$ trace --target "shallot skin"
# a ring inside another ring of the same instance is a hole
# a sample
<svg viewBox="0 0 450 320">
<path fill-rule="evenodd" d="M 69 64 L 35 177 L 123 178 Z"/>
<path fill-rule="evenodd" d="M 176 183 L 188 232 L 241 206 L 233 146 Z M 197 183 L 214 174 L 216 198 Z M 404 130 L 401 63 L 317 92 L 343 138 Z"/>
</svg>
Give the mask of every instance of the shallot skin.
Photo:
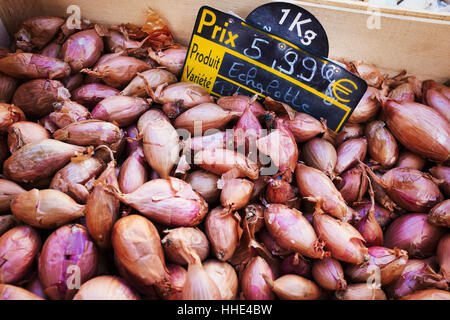
<svg viewBox="0 0 450 320">
<path fill-rule="evenodd" d="M 104 169 L 105 165 L 101 159 L 94 157 L 89 158 L 78 161 L 71 162 L 57 172 L 51 181 L 50 188 L 64 192 L 80 203 L 86 203 L 89 193 L 92 189 L 92 184 L 98 174 Z"/>
<path fill-rule="evenodd" d="M 13 153 L 28 143 L 34 142 L 38 142 L 42 140 L 49 139 L 50 135 L 46 129 L 37 123 L 25 121 L 20 121 L 11 125 L 8 130 L 8 145 L 11 153 Z"/>
<path fill-rule="evenodd" d="M 450 300 L 450 294 L 448 291 L 436 289 L 428 289 L 426 290 L 420 290 L 408 295 L 401 298 L 401 300 Z"/>
<path fill-rule="evenodd" d="M 115 95 L 119 94 L 119 90 L 108 86 L 104 84 L 96 83 L 86 84 L 75 89 L 72 93 L 72 100 L 88 108 L 92 108 L 96 106 L 102 100 Z"/>
<path fill-rule="evenodd" d="M 135 277 L 137 277 L 143 285 L 164 284 L 169 282 L 169 274 L 165 264 L 163 250 L 160 243 L 160 238 L 156 228 L 149 220 L 141 216 L 135 215 L 129 215 L 118 220 L 114 226 L 112 234 L 112 243 L 118 260 L 125 269 Z"/>
<path fill-rule="evenodd" d="M 8 283 L 12 284 L 16 283 L 24 277 L 30 270 L 39 251 L 41 244 L 40 236 L 31 226 L 18 226 L 4 233 L 0 238 L 0 283 Z"/>
<path fill-rule="evenodd" d="M 450 228 L 450 198 L 439 203 L 431 209 L 431 210 L 428 214 L 428 222 L 436 226 L 440 226 Z"/>
<path fill-rule="evenodd" d="M 149 103 L 145 100 L 137 97 L 119 96 L 113 96 L 107 98 L 103 100 L 93 109 L 91 113 L 93 119 L 97 119 L 111 122 L 115 122 L 121 127 L 127 126 L 133 124 L 149 107 Z"/>
<path fill-rule="evenodd" d="M 67 195 L 57 190 L 49 189 L 37 190 L 39 189 L 32 189 L 32 190 L 22 193 L 16 196 L 11 203 L 11 211 L 18 219 L 28 224 L 37 228 L 52 229 L 63 225 L 77 218 L 84 216 L 84 206 L 78 204 L 71 198 Z"/>
<path fill-rule="evenodd" d="M 200 229 L 189 227 L 181 227 L 168 230 L 166 236 L 161 241 L 166 258 L 179 265 L 186 265 L 190 262 L 185 259 L 183 254 L 186 247 L 187 248 L 195 252 L 202 261 L 208 257 L 210 249 L 209 241 L 205 234 Z"/>
<path fill-rule="evenodd" d="M 62 84 L 62 83 L 56 80 L 37 79 L 26 82 L 20 86 L 18 88 L 15 92 L 12 100 L 14 104 L 20 107 L 28 117 L 35 118 L 39 118 L 48 115 L 54 110 L 53 105 L 56 102 L 65 100 L 69 98 L 70 94 L 66 88 Z"/>
<path fill-rule="evenodd" d="M 16 195 L 25 192 L 25 191 L 22 187 L 15 183 L 9 180 L 5 179 L 0 179 L 0 213 L 3 214 L 9 211 L 10 209 L 10 203 Z"/>
<path fill-rule="evenodd" d="M 16 44 L 18 48 L 26 52 L 30 52 L 34 50 L 39 50 L 43 48 L 53 38 L 64 23 L 64 19 L 58 17 L 46 16 L 40 16 L 36 17 L 33 17 L 26 20 L 21 24 L 19 31 L 15 34 Z"/>
<path fill-rule="evenodd" d="M 227 261 L 232 257 L 239 243 L 239 223 L 233 215 L 232 212 L 227 212 L 224 208 L 219 206 L 208 213 L 205 220 L 205 231 L 211 243 L 212 249 L 217 258 L 221 261 Z"/>
<path fill-rule="evenodd" d="M 44 299 L 37 295 L 27 290 L 17 286 L 6 284 L 0 284 L 0 300 L 44 300 Z"/>
<path fill-rule="evenodd" d="M 427 212 L 436 204 L 443 200 L 443 196 L 438 187 L 430 177 L 418 170 L 406 168 L 394 168 L 385 173 L 380 179 L 382 187 L 384 188 L 391 199 L 397 204 L 410 212 Z"/>
<path fill-rule="evenodd" d="M 385 128 L 385 124 L 380 121 L 373 121 L 368 123 L 365 130 L 366 137 L 368 138 L 368 150 L 371 157 L 374 160 L 384 167 L 386 168 L 391 167 L 397 162 L 398 156 L 398 146 L 395 139 L 387 128 Z"/>
<path fill-rule="evenodd" d="M 440 240 L 436 250 L 437 254 L 437 259 L 440 267 L 440 271 L 448 283 L 450 279 L 450 236 L 447 232 L 447 234 L 443 236 Z"/>
<path fill-rule="evenodd" d="M 118 277 L 114 276 L 103 275 L 89 280 L 82 285 L 72 300 L 139 300 L 139 296 L 132 290 L 124 280 Z"/>
<path fill-rule="evenodd" d="M 155 179 L 147 182 L 130 194 L 115 193 L 116 197 L 126 204 L 134 208 L 154 221 L 174 227 L 181 226 L 196 226 L 203 220 L 208 210 L 208 205 L 204 199 L 190 187 L 190 185 L 183 181 L 172 176 L 167 179 Z"/>
<path fill-rule="evenodd" d="M 304 197 L 319 197 L 323 200 L 322 205 L 322 209 L 326 212 L 338 218 L 342 218 L 347 214 L 348 208 L 345 201 L 330 179 L 320 170 L 299 163 L 296 168 L 296 176 L 299 193 Z"/>
<path fill-rule="evenodd" d="M 47 238 L 42 249 L 38 264 L 39 279 L 43 286 L 45 294 L 51 299 L 57 300 L 61 299 L 66 300 L 72 299 L 77 290 L 77 284 L 81 284 L 93 277 L 97 271 L 98 257 L 98 253 L 94 244 L 90 239 L 88 234 L 86 228 L 77 224 L 72 225 L 66 225 L 56 230 Z M 78 278 L 73 278 L 74 270 L 78 270 L 76 274 Z"/>
<path fill-rule="evenodd" d="M 68 38 L 62 47 L 61 54 L 65 61 L 69 63 L 73 72 L 79 72 L 81 69 L 91 67 L 99 59 L 104 47 L 102 39 L 93 28 L 75 33 Z"/>
<path fill-rule="evenodd" d="M 166 70 L 157 68 L 158 69 L 151 69 L 138 74 L 121 92 L 122 95 L 129 96 L 133 96 L 142 97 L 146 96 L 148 88 L 154 90 L 160 85 L 165 84 L 169 85 L 178 81 L 174 74 Z"/>
<path fill-rule="evenodd" d="M 431 256 L 434 253 L 439 240 L 445 231 L 443 227 L 437 227 L 427 222 L 427 215 L 417 213 L 415 214 L 412 213 L 402 216 L 393 221 L 386 231 L 385 233 L 384 246 L 391 248 L 399 248 L 408 251 L 409 257 L 423 258 Z"/>
<path fill-rule="evenodd" d="M 69 64 L 61 60 L 44 56 L 42 55 L 30 53 L 16 53 L 0 59 L 0 71 L 15 78 L 24 79 L 37 79 L 41 78 L 54 79 L 61 79 L 67 77 L 71 71 Z"/>
<path fill-rule="evenodd" d="M 49 114 L 49 118 L 60 128 L 63 128 L 67 126 L 72 123 L 86 120 L 91 119 L 91 114 L 88 109 L 81 105 L 75 102 L 68 100 L 56 103 L 53 104 L 54 111 Z"/>
<path fill-rule="evenodd" d="M 320 243 L 314 229 L 300 211 L 278 204 L 271 204 L 266 208 L 264 216 L 266 225 L 270 233 L 277 243 L 284 248 L 312 258 L 322 258 L 326 255 L 323 249 L 323 244 Z"/>
<path fill-rule="evenodd" d="M 265 113 L 265 110 L 259 102 L 255 101 L 251 101 L 250 97 L 243 95 L 232 95 L 234 96 L 222 97 L 217 100 L 217 104 L 224 109 L 243 113 L 245 110 L 248 104 L 250 104 L 249 108 L 257 118 Z"/>
<path fill-rule="evenodd" d="M 241 280 L 242 292 L 245 299 L 250 300 L 273 300 L 274 296 L 273 292 L 267 284 L 265 278 L 264 280 L 263 275 L 265 275 L 273 280 L 273 274 L 269 266 L 265 260 L 258 256 L 251 259 L 247 264 L 243 272 Z"/>
<path fill-rule="evenodd" d="M 25 115 L 23 111 L 18 107 L 13 104 L 1 103 L 0 104 L 0 133 L 4 133 L 8 131 L 10 125 L 16 122 L 22 121 L 25 120 Z"/>
<path fill-rule="evenodd" d="M 60 169 L 75 155 L 83 153 L 86 149 L 83 147 L 71 145 L 54 139 L 46 139 L 41 141 L 30 143 L 21 148 L 3 162 L 3 172 L 10 178 L 15 181 L 24 182 L 31 182 L 43 178 L 49 177 L 55 172 Z"/>
<path fill-rule="evenodd" d="M 404 103 L 399 103 L 389 100 L 383 106 L 383 112 L 386 117 L 386 123 L 392 133 L 398 141 L 410 150 L 430 160 L 439 162 L 448 160 L 450 156 L 450 124 L 437 111 L 427 106 L 412 102 Z"/>
<path fill-rule="evenodd" d="M 447 198 L 450 198 L 450 167 L 446 166 L 438 165 L 439 166 L 433 167 L 429 170 L 432 175 L 436 178 L 442 180 L 443 183 L 439 185 L 440 188 Z"/>
<path fill-rule="evenodd" d="M 144 184 L 148 179 L 148 168 L 146 164 L 142 147 L 138 146 L 129 156 L 123 163 L 120 170 L 118 177 L 118 181 L 120 190 L 124 193 L 131 193 Z"/>
</svg>

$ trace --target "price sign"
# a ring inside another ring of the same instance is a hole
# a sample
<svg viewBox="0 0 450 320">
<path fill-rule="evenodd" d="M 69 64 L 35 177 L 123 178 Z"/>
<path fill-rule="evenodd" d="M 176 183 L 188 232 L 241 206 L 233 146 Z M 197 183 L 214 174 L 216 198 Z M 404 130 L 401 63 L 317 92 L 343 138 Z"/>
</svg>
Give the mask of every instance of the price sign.
<svg viewBox="0 0 450 320">
<path fill-rule="evenodd" d="M 325 118 L 329 128 L 338 132 L 349 117 L 367 89 L 365 81 L 351 73 L 341 66 L 306 49 L 268 32 L 250 25 L 246 21 L 204 5 L 199 11 L 190 43 L 182 76 L 182 81 L 190 81 L 203 86 L 213 95 L 218 97 L 236 94 L 252 95 L 257 94 L 263 98 L 270 96 L 274 99 L 289 104 L 295 111 L 308 113 L 316 118 Z M 293 31 L 299 22 L 302 27 L 300 18 L 288 17 L 292 11 L 280 15 L 286 21 L 294 22 Z M 306 28 L 302 38 L 297 35 L 297 41 L 310 38 L 312 33 L 306 34 Z M 313 51 L 328 50 L 328 42 L 326 48 L 315 45 Z M 314 40 L 304 40 L 312 44 Z"/>
</svg>

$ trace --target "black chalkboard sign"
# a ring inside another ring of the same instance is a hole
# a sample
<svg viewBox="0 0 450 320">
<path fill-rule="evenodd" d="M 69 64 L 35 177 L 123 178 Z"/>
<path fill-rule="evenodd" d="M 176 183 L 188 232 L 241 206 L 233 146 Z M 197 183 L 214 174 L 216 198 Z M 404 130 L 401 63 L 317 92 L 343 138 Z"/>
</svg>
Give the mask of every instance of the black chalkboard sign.
<svg viewBox="0 0 450 320">
<path fill-rule="evenodd" d="M 189 81 L 202 85 L 212 94 L 218 96 L 228 96 L 236 93 L 250 95 L 257 94 L 263 98 L 269 96 L 276 100 L 287 103 L 298 112 L 305 112 L 317 118 L 325 118 L 329 128 L 338 132 L 349 117 L 367 89 L 367 83 L 334 62 L 314 54 L 284 39 L 248 24 L 244 20 L 204 5 L 199 11 L 190 43 L 182 76 L 182 81 Z"/>
</svg>

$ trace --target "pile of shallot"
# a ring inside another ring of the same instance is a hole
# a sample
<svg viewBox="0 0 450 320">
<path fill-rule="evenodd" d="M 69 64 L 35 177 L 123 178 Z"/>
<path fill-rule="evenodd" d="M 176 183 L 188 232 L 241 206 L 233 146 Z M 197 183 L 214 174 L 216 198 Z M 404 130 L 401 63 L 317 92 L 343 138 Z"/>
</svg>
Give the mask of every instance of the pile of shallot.
<svg viewBox="0 0 450 320">
<path fill-rule="evenodd" d="M 0 163 L 2 167 L 0 182 L 0 299 L 219 299 L 223 300 L 320 299 L 360 300 L 369 299 L 450 299 L 450 88 L 431 80 L 422 81 L 402 73 L 392 78 L 382 75 L 375 66 L 355 61 L 342 64 L 367 82 L 370 87 L 342 130 L 337 134 L 327 129 L 326 122 L 292 110 L 289 106 L 267 97 L 263 103 L 255 97 L 236 95 L 215 99 L 198 84 L 179 82 L 187 49 L 175 43 L 166 25 L 154 12 L 142 28 L 129 24 L 108 27 L 83 21 L 80 29 L 70 28 L 61 17 L 37 17 L 26 20 L 15 35 L 12 47 L 0 49 Z"/>
</svg>

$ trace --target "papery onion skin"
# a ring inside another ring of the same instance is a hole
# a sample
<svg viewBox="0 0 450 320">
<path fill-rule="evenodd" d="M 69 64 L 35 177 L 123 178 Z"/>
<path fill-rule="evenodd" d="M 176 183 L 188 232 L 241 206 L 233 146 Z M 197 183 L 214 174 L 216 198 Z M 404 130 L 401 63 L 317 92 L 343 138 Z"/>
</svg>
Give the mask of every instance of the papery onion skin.
<svg viewBox="0 0 450 320">
<path fill-rule="evenodd" d="M 76 122 L 56 131 L 53 135 L 54 139 L 72 144 L 84 146 L 88 146 L 111 145 L 118 142 L 123 138 L 124 134 L 122 130 L 119 127 L 112 123 L 100 120 L 85 120 Z"/>
<path fill-rule="evenodd" d="M 406 82 L 401 84 L 396 87 L 389 93 L 388 97 L 393 100 L 400 102 L 414 102 L 415 98 L 415 96 L 414 89 L 412 84 L 408 82 Z"/>
<path fill-rule="evenodd" d="M 331 253 L 332 257 L 338 260 L 354 264 L 362 264 L 367 258 L 368 249 L 364 245 L 364 239 L 360 233 L 356 229 L 346 222 L 338 220 L 326 214 L 320 213 L 314 213 L 314 228 L 319 238 L 325 242 L 326 249 L 328 249 Z"/>
<path fill-rule="evenodd" d="M 158 120 L 164 120 L 168 122 L 170 122 L 169 118 L 159 109 L 153 108 L 145 112 L 139 119 L 137 123 L 137 127 L 138 133 L 139 134 L 143 133 L 144 129 L 153 121 Z"/>
<path fill-rule="evenodd" d="M 13 284 L 23 279 L 31 269 L 33 267 L 34 261 L 39 251 L 41 244 L 40 236 L 31 226 L 19 226 L 9 230 L 0 237 L 0 283 L 6 283 Z"/>
<path fill-rule="evenodd" d="M 103 172 L 94 184 L 93 190 L 89 194 L 86 203 L 85 212 L 86 210 L 86 224 L 89 233 L 93 240 L 100 248 L 105 249 L 110 248 L 111 244 L 111 235 L 112 229 L 116 221 L 119 217 L 120 201 L 106 190 L 107 186 L 111 186 L 115 188 L 119 188 L 115 172 L 115 162 L 111 161 Z"/>
<path fill-rule="evenodd" d="M 80 31 L 75 33 L 68 38 L 63 45 L 61 50 L 61 54 L 65 61 L 68 62 L 71 68 L 73 73 L 79 72 L 81 69 L 90 67 L 95 64 L 100 57 L 104 47 L 102 39 L 93 28 L 88 30 Z"/>
<path fill-rule="evenodd" d="M 448 283 L 449 281 L 450 283 L 450 235 L 448 232 L 447 234 L 443 236 L 440 240 L 436 250 L 438 263 L 440 267 L 440 271 Z"/>
<path fill-rule="evenodd" d="M 43 300 L 43 298 L 27 290 L 17 286 L 5 284 L 0 284 L 0 300 Z"/>
<path fill-rule="evenodd" d="M 73 220 L 84 216 L 84 206 L 78 204 L 71 198 L 67 195 L 57 190 L 49 189 L 44 189 L 40 190 L 36 189 L 32 189 L 32 190 L 19 194 L 11 201 L 11 211 L 17 219 L 37 228 L 52 229 L 59 227 Z"/>
<path fill-rule="evenodd" d="M 388 168 L 393 166 L 397 162 L 398 156 L 398 146 L 395 139 L 382 121 L 372 121 L 366 125 L 365 132 L 365 136 L 367 137 L 368 145 L 368 151 L 371 159 L 378 163 L 384 168 Z"/>
<path fill-rule="evenodd" d="M 92 71 L 87 70 L 86 73 L 102 79 L 105 83 L 107 85 L 114 88 L 121 88 L 128 84 L 138 73 L 148 70 L 152 67 L 144 62 L 140 60 L 133 57 L 123 56 L 115 56 L 105 61 L 105 60 L 97 62 Z"/>
<path fill-rule="evenodd" d="M 387 210 L 379 205 L 375 201 L 374 208 L 374 214 L 375 218 L 378 223 L 383 229 L 386 228 L 393 219 L 397 218 L 396 214 Z M 364 218 L 368 213 L 372 206 L 371 202 L 367 201 L 362 201 L 364 202 L 360 202 L 353 207 L 356 213 L 355 220 L 358 221 Z"/>
<path fill-rule="evenodd" d="M 367 246 L 381 246 L 383 243 L 383 231 L 381 227 L 378 223 L 373 213 L 369 208 L 369 212 L 362 219 L 355 223 L 355 227 L 360 233 L 363 237 Z"/>
<path fill-rule="evenodd" d="M 443 183 L 439 185 L 442 191 L 448 199 L 450 196 L 450 167 L 446 166 L 438 165 L 440 166 L 433 167 L 429 170 L 430 172 L 435 178 L 443 180 Z"/>
<path fill-rule="evenodd" d="M 257 232 L 264 226 L 264 212 L 265 208 L 262 205 L 258 204 L 248 204 L 244 209 L 244 219 L 247 220 L 248 224 L 254 228 L 254 231 Z"/>
<path fill-rule="evenodd" d="M 92 111 L 92 118 L 111 122 L 115 122 L 121 127 L 127 126 L 135 123 L 138 119 L 149 107 L 149 103 L 145 100 L 137 97 L 119 96 L 114 96 L 103 99 Z"/>
<path fill-rule="evenodd" d="M 266 200 L 270 203 L 275 203 L 288 205 L 292 203 L 297 200 L 299 200 L 293 187 L 293 186 L 286 181 L 281 179 L 271 179 L 268 184 L 266 188 L 266 194 L 265 192 Z"/>
<path fill-rule="evenodd" d="M 278 297 L 283 300 L 316 300 L 320 298 L 321 292 L 320 288 L 312 281 L 297 275 L 289 274 L 291 275 L 284 275 L 272 282 L 269 279 L 270 287 Z"/>
<path fill-rule="evenodd" d="M 8 103 L 12 97 L 15 91 L 19 84 L 18 80 L 14 78 L 0 73 L 0 102 L 4 102 Z"/>
<path fill-rule="evenodd" d="M 80 288 L 72 300 L 139 300 L 139 296 L 131 289 L 125 281 L 120 278 L 116 276 L 103 275 L 93 278 L 82 284 Z"/>
<path fill-rule="evenodd" d="M 353 112 L 350 117 L 349 120 L 350 123 L 358 123 L 358 124 L 366 122 L 375 116 L 378 112 L 380 108 L 380 104 L 378 100 L 379 91 L 375 88 L 368 86 L 367 90 Z"/>
<path fill-rule="evenodd" d="M 174 74 L 164 69 L 157 68 L 155 69 L 151 69 L 138 74 L 121 92 L 122 95 L 128 96 L 132 96 L 143 97 L 147 95 L 147 90 L 149 86 L 153 91 L 160 85 L 165 84 L 169 85 L 178 81 Z"/>
<path fill-rule="evenodd" d="M 223 183 L 220 199 L 222 206 L 230 210 L 239 210 L 246 206 L 250 199 L 252 192 L 254 184 L 246 179 L 226 179 Z"/>
<path fill-rule="evenodd" d="M 174 227 L 186 226 L 196 226 L 203 220 L 208 210 L 208 205 L 201 196 L 192 189 L 190 185 L 183 181 L 172 176 L 167 179 L 154 179 L 147 182 L 132 193 L 128 194 L 116 193 L 114 195 L 124 203 L 134 208 L 153 221 Z"/>
<path fill-rule="evenodd" d="M 409 168 L 418 170 L 422 170 L 426 164 L 426 160 L 419 156 L 411 152 L 406 151 L 401 153 L 400 153 L 396 166 L 396 167 L 403 168 Z"/>
<path fill-rule="evenodd" d="M 336 150 L 332 144 L 328 141 L 324 139 L 318 138 L 313 138 L 305 143 L 302 147 L 301 155 L 306 164 L 311 167 L 318 169 L 324 172 L 332 178 L 334 169 L 336 165 L 337 159 L 337 155 Z"/>
<path fill-rule="evenodd" d="M 439 203 L 431 209 L 431 210 L 428 214 L 428 222 L 436 226 L 440 226 L 450 228 L 450 198 Z"/>
<path fill-rule="evenodd" d="M 240 234 L 239 233 L 239 222 L 231 211 L 228 211 L 220 206 L 210 211 L 206 216 L 204 225 L 206 233 L 211 244 L 212 250 L 219 261 L 226 261 L 232 257 L 239 243 Z"/>
<path fill-rule="evenodd" d="M 276 129 L 271 131 L 268 135 L 260 138 L 256 141 L 256 145 L 259 151 L 270 157 L 271 162 L 276 165 L 280 173 L 286 174 L 290 177 L 290 173 L 295 171 L 295 168 L 298 161 L 299 153 L 295 138 L 291 132 L 287 128 L 283 121 L 278 119 L 276 122 Z M 286 180 L 290 182 L 290 178 Z"/>
<path fill-rule="evenodd" d="M 433 108 L 441 114 L 446 120 L 450 122 L 450 98 L 447 97 L 442 93 L 435 89 L 432 88 L 426 91 L 426 99 L 428 103 L 429 106 Z"/>
<path fill-rule="evenodd" d="M 208 257 L 210 249 L 209 242 L 205 234 L 200 229 L 189 227 L 179 227 L 181 228 L 170 229 L 161 241 L 163 249 L 164 249 L 165 257 L 172 262 L 181 265 L 187 265 L 189 261 L 184 258 L 182 251 L 188 248 L 196 253 L 202 261 Z"/>
<path fill-rule="evenodd" d="M 185 283 L 183 287 L 182 294 L 182 300 L 222 300 L 221 293 L 219 288 L 214 281 L 210 278 L 198 257 L 194 252 L 191 257 L 194 261 L 190 261 L 187 274 Z"/>
<path fill-rule="evenodd" d="M 357 284 L 352 284 L 348 285 L 346 289 L 340 291 L 336 291 L 335 294 L 338 300 L 387 300 L 386 295 L 382 289 L 373 287 L 371 285 L 364 283 Z"/>
<path fill-rule="evenodd" d="M 179 157 L 179 153 L 182 146 L 178 133 L 169 120 L 163 117 L 157 117 L 159 118 L 149 120 L 143 131 L 139 130 L 143 138 L 143 151 L 147 162 L 158 174 L 162 178 L 168 178 L 173 168 L 177 162 Z M 139 119 L 141 120 L 147 113 L 146 113 Z M 139 122 L 138 124 L 138 130 L 139 128 Z"/>
<path fill-rule="evenodd" d="M 138 41 L 130 39 L 129 37 L 125 37 L 125 35 L 121 32 L 113 30 L 108 30 L 107 34 L 103 35 L 104 34 L 101 35 L 106 37 L 105 41 L 105 45 L 109 52 L 118 52 L 123 51 L 127 49 L 136 49 L 140 47 L 140 43 Z"/>
<path fill-rule="evenodd" d="M 5 133 L 7 132 L 10 125 L 16 122 L 22 121 L 25 120 L 25 115 L 21 109 L 13 104 L 0 103 L 0 133 Z"/>
<path fill-rule="evenodd" d="M 337 160 L 335 168 L 335 173 L 340 174 L 346 170 L 358 164 L 358 161 L 363 161 L 366 155 L 367 151 L 367 138 L 361 138 L 348 140 L 343 143 L 338 147 L 337 152 Z"/>
<path fill-rule="evenodd" d="M 383 82 L 384 79 L 381 73 L 376 66 L 366 63 L 359 61 L 353 61 L 352 60 L 351 65 L 355 70 L 358 75 L 367 82 L 368 85 L 374 87 L 379 88 Z"/>
<path fill-rule="evenodd" d="M 432 289 L 428 289 L 426 290 L 420 290 L 410 294 L 401 298 L 401 300 L 450 300 L 450 292 L 444 290 Z"/>
<path fill-rule="evenodd" d="M 195 154 L 194 159 L 194 163 L 204 169 L 218 175 L 221 175 L 230 171 L 231 170 L 236 168 L 238 172 L 238 177 L 242 177 L 246 176 L 255 181 L 259 176 L 259 169 L 258 165 L 240 153 L 227 149 L 217 148 L 219 149 L 211 149 L 203 150 Z"/>
<path fill-rule="evenodd" d="M 93 108 L 101 101 L 109 97 L 119 94 L 119 90 L 108 86 L 104 84 L 96 83 L 92 83 L 90 84 L 86 84 L 75 89 L 72 93 L 72 100 L 88 108 Z"/>
<path fill-rule="evenodd" d="M 345 273 L 349 280 L 353 282 L 365 282 L 374 275 L 374 270 L 378 270 L 380 278 L 378 280 L 382 286 L 388 285 L 399 278 L 406 266 L 408 259 L 408 254 L 405 250 L 395 249 L 391 249 L 383 247 L 374 246 L 368 248 L 369 259 L 366 263 L 359 265 L 346 265 Z"/>
<path fill-rule="evenodd" d="M 256 117 L 263 115 L 266 111 L 258 101 L 252 101 L 250 97 L 243 95 L 234 95 L 232 96 L 222 97 L 217 100 L 217 104 L 224 109 L 243 113 L 245 110 L 248 104 L 250 104 L 249 108 Z"/>
<path fill-rule="evenodd" d="M 47 43 L 51 41 L 60 29 L 64 23 L 64 19 L 58 17 L 46 16 L 36 16 L 23 21 L 18 32 L 15 35 L 16 44 L 18 48 L 26 52 L 29 52 L 42 49 Z"/>
<path fill-rule="evenodd" d="M 26 192 L 22 187 L 15 183 L 9 180 L 5 179 L 0 179 L 0 213 L 5 213 L 9 211 L 10 209 L 10 203 L 14 197 L 18 194 L 25 192 Z"/>
<path fill-rule="evenodd" d="M 39 124 L 33 122 L 23 121 L 19 121 L 9 126 L 8 133 L 8 144 L 10 152 L 13 153 L 19 149 L 24 145 L 28 143 L 34 142 L 38 142 L 45 139 L 49 139 L 50 136 L 47 130 Z"/>
<path fill-rule="evenodd" d="M 287 274 L 295 274 L 307 278 L 311 278 L 311 262 L 302 256 L 297 254 L 291 254 L 284 259 L 280 266 L 280 270 L 282 274 L 286 275 Z"/>
<path fill-rule="evenodd" d="M 344 272 L 340 263 L 340 262 L 332 258 L 325 258 L 321 260 L 314 260 L 312 264 L 312 276 L 316 283 L 323 288 L 327 290 L 345 290 L 347 286 L 347 282 L 344 278 Z"/>
<path fill-rule="evenodd" d="M 145 162 L 145 159 L 142 147 L 138 146 L 129 156 L 123 163 L 120 170 L 118 177 L 118 181 L 120 190 L 124 193 L 131 193 L 144 184 L 148 179 L 148 168 Z"/>
<path fill-rule="evenodd" d="M 154 286 L 159 295 L 165 300 L 182 300 L 182 292 L 186 279 L 187 273 L 186 269 L 176 264 L 167 264 L 167 268 L 169 272 L 170 276 L 170 293 L 168 294 L 164 292 L 164 289 L 159 290 L 159 286 Z"/>
<path fill-rule="evenodd" d="M 60 128 L 63 128 L 67 126 L 72 123 L 86 120 L 91 119 L 91 115 L 88 109 L 81 105 L 75 102 L 68 100 L 64 101 L 55 103 L 53 105 L 54 111 L 49 114 L 49 118 Z"/>
<path fill-rule="evenodd" d="M 205 270 L 208 275 L 216 284 L 220 291 L 222 300 L 234 300 L 236 297 L 238 289 L 238 278 L 236 272 L 232 266 L 226 262 L 222 262 L 215 260 L 210 259 L 206 261 L 203 265 Z"/>
<path fill-rule="evenodd" d="M 335 183 L 344 200 L 350 205 L 358 201 L 361 201 L 368 189 L 368 179 L 365 174 L 364 170 L 360 166 L 349 169 L 341 174 L 341 179 Z"/>
<path fill-rule="evenodd" d="M 66 225 L 56 230 L 48 237 L 43 246 L 38 264 L 39 278 L 45 293 L 50 299 L 57 300 L 67 300 L 72 299 L 77 290 L 75 283 L 81 284 L 93 277 L 97 271 L 98 254 L 94 244 L 90 239 L 88 234 L 86 228 L 77 224 L 72 225 Z M 75 279 L 73 275 L 76 269 L 79 278 Z"/>
<path fill-rule="evenodd" d="M 142 282 L 143 285 L 168 284 L 170 276 L 165 264 L 163 250 L 160 243 L 160 238 L 156 228 L 149 220 L 141 216 L 135 215 L 129 215 L 118 220 L 114 225 L 112 235 L 112 244 L 118 260 L 121 265 L 131 274 Z"/>
<path fill-rule="evenodd" d="M 52 79 L 61 79 L 67 77 L 70 73 L 71 70 L 69 64 L 61 60 L 44 56 L 42 55 L 30 53 L 16 53 L 0 59 L 0 72 L 19 79 L 37 79 L 41 78 Z"/>
<path fill-rule="evenodd" d="M 160 65 L 164 67 L 178 77 L 180 76 L 183 68 L 187 52 L 187 48 L 182 46 L 174 46 L 174 47 L 167 49 L 163 51 L 156 52 L 150 49 L 148 53 L 150 58 L 154 60 Z"/>
<path fill-rule="evenodd" d="M 280 246 L 288 250 L 293 251 L 312 258 L 323 258 L 325 254 L 323 248 L 323 244 L 320 243 L 314 229 L 300 211 L 280 204 L 271 204 L 266 208 L 264 216 L 266 226 L 271 235 Z"/>
<path fill-rule="evenodd" d="M 358 124 L 348 123 L 344 125 L 344 126 L 341 130 L 337 135 L 335 139 L 335 144 L 337 147 L 347 140 L 360 138 L 364 133 L 364 128 L 362 124 Z"/>
<path fill-rule="evenodd" d="M 390 298 L 398 299 L 408 295 L 418 290 L 433 289 L 439 289 L 448 290 L 448 285 L 442 275 L 436 273 L 431 267 L 428 261 L 424 260 L 418 260 L 410 259 L 407 263 L 400 277 L 387 288 Z"/>
<path fill-rule="evenodd" d="M 252 258 L 247 264 L 242 274 L 241 281 L 241 288 L 243 296 L 246 300 L 274 300 L 274 295 L 272 291 L 268 285 L 263 277 L 265 275 L 273 280 L 273 274 L 271 268 L 263 258 L 258 256 Z"/>
<path fill-rule="evenodd" d="M 258 238 L 267 250 L 274 256 L 285 256 L 291 254 L 291 250 L 281 247 L 278 243 L 272 236 L 267 229 L 268 228 L 263 228 L 257 233 Z"/>
<path fill-rule="evenodd" d="M 217 188 L 217 183 L 220 178 L 216 175 L 203 170 L 197 170 L 188 174 L 185 181 L 191 185 L 193 189 L 197 192 L 209 203 L 215 203 L 219 200 L 220 194 L 220 189 Z"/>
<path fill-rule="evenodd" d="M 408 251 L 409 257 L 422 258 L 429 257 L 434 253 L 439 240 L 445 231 L 444 228 L 434 226 L 427 222 L 427 214 L 411 213 L 400 217 L 399 217 L 390 224 L 385 233 L 384 245 L 389 248 L 399 248 Z"/>
<path fill-rule="evenodd" d="M 240 115 L 239 113 L 226 110 L 213 103 L 202 103 L 189 109 L 176 118 L 173 125 L 177 128 L 182 128 L 188 130 L 192 134 L 201 132 L 202 133 L 210 129 L 222 129 L 229 122 Z"/>
<path fill-rule="evenodd" d="M 406 103 L 399 103 L 389 100 L 383 104 L 383 112 L 386 117 L 386 122 L 391 132 L 400 143 L 410 150 L 425 158 L 435 161 L 445 161 L 449 159 L 450 155 L 450 125 L 440 114 L 433 109 L 424 105 L 410 102 Z"/>
<path fill-rule="evenodd" d="M 281 117 L 286 123 L 288 128 L 291 132 L 298 143 L 304 142 L 309 140 L 322 133 L 326 132 L 326 126 L 318 120 L 309 115 L 305 113 L 296 113 L 294 119 L 290 119 L 287 117 Z"/>
<path fill-rule="evenodd" d="M 342 218 L 347 214 L 348 208 L 345 201 L 330 179 L 320 170 L 301 164 L 297 164 L 296 171 L 296 178 L 299 192 L 302 197 L 319 197 L 323 200 L 322 205 L 322 209 L 326 212 L 338 218 Z"/>
<path fill-rule="evenodd" d="M 67 99 L 71 96 L 66 88 L 62 85 L 62 83 L 56 80 L 37 79 L 26 82 L 20 86 L 18 88 L 15 92 L 12 100 L 15 105 L 19 106 L 28 117 L 37 118 L 45 116 L 49 114 L 53 111 L 53 103 Z"/>
<path fill-rule="evenodd" d="M 105 165 L 101 159 L 95 157 L 91 157 L 80 161 L 75 161 L 71 162 L 61 169 L 54 175 L 50 185 L 51 190 L 52 189 L 58 190 L 67 194 L 79 203 L 86 203 L 89 193 L 93 187 L 93 182 L 98 174 L 104 169 Z"/>
</svg>

